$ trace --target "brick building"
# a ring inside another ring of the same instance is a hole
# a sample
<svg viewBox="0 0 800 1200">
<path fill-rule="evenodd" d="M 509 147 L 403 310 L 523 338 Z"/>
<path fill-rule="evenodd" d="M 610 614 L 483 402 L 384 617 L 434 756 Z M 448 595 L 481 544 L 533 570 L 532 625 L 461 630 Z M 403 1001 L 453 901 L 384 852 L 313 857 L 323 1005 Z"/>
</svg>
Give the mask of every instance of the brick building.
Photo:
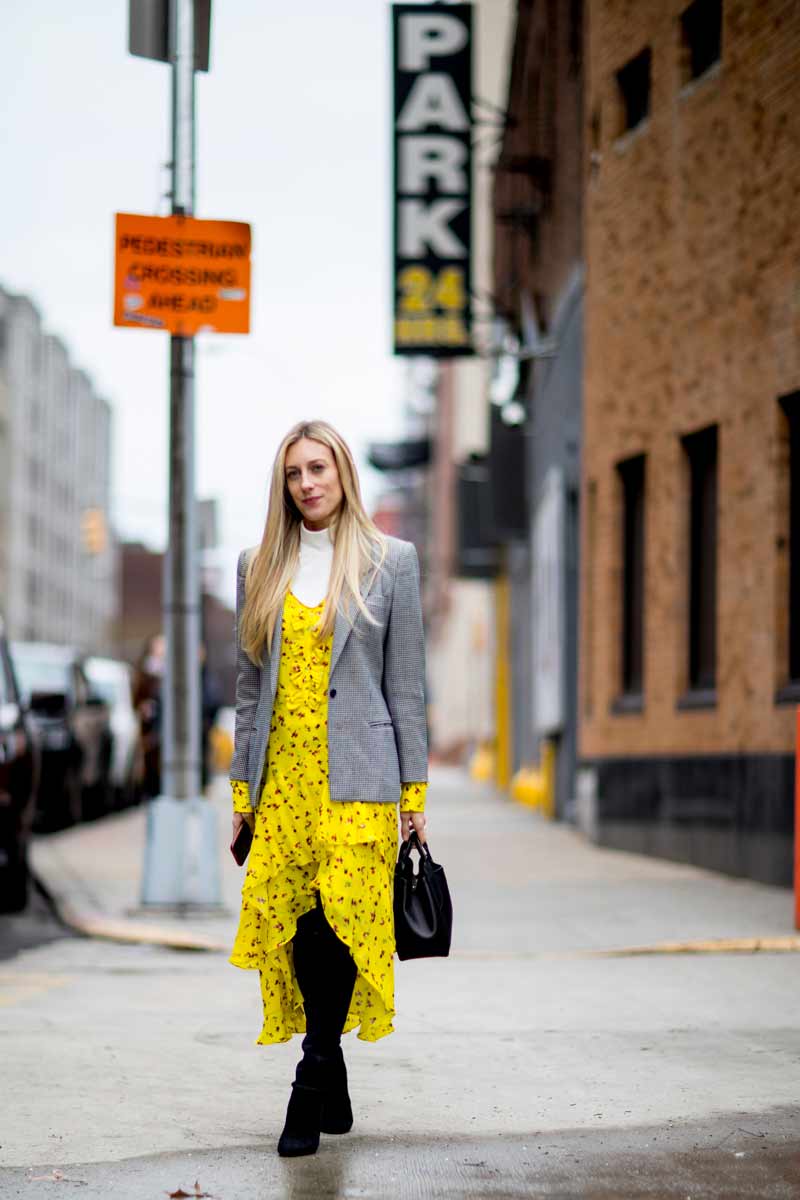
<svg viewBox="0 0 800 1200">
<path fill-rule="evenodd" d="M 120 610 L 114 629 L 115 654 L 134 665 L 140 663 L 147 641 L 162 630 L 163 554 L 152 550 L 140 543 L 122 543 L 120 550 Z M 222 702 L 227 705 L 234 705 L 236 664 L 234 634 L 235 614 L 205 587 L 201 592 L 201 620 L 202 638 L 206 648 L 207 664 L 219 688 Z"/>
<path fill-rule="evenodd" d="M 585 814 L 601 840 L 776 882 L 791 880 L 792 764 L 795 707 L 800 699 L 800 196 L 800 5 L 781 0 L 593 0 L 586 25 L 585 336 L 581 566 L 580 755 L 588 771 Z"/>
<path fill-rule="evenodd" d="M 543 761 L 545 744 L 553 756 L 555 780 L 549 804 L 558 816 L 572 816 L 576 767 L 578 602 L 577 575 L 579 460 L 582 392 L 583 270 L 582 226 L 584 5 L 581 0 L 560 4 L 518 0 L 506 106 L 508 117 L 496 169 L 493 198 L 494 272 L 498 340 L 503 351 L 498 355 L 490 411 L 489 484 L 493 527 L 500 542 L 507 618 L 498 641 L 508 664 L 509 742 L 505 755 L 512 769 L 512 790 L 528 768 Z"/>
<path fill-rule="evenodd" d="M 507 99 L 507 122 L 495 174 L 493 211 L 494 221 L 494 292 L 501 309 L 523 333 L 524 297 L 534 306 L 538 322 L 552 330 L 559 303 L 582 256 L 582 158 L 583 92 L 582 81 L 583 1 L 575 0 L 557 6 L 530 0 L 518 0 Z"/>
<path fill-rule="evenodd" d="M 431 452 L 426 489 L 428 516 L 424 556 L 423 597 L 425 612 L 431 745 L 434 754 L 455 760 L 490 742 L 497 721 L 493 680 L 494 587 L 490 572 L 465 566 L 459 551 L 459 528 L 473 516 L 460 510 L 460 479 L 474 456 L 482 457 L 487 449 L 489 366 L 487 354 L 491 331 L 488 297 L 492 290 L 492 189 L 508 70 L 508 56 L 513 28 L 514 0 L 477 0 L 474 7 L 473 115 L 481 114 L 482 125 L 475 128 L 472 207 L 472 284 L 477 298 L 474 336 L 476 357 L 441 361 L 434 375 L 435 402 L 429 421 Z"/>
</svg>

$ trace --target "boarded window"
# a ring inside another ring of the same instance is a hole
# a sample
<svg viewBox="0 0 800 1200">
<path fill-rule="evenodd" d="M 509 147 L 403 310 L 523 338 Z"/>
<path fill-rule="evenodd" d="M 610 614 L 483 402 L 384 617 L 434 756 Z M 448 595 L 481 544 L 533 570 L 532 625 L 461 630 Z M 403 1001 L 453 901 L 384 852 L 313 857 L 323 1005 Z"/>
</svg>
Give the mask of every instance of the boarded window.
<svg viewBox="0 0 800 1200">
<path fill-rule="evenodd" d="M 781 405 L 787 417 L 789 436 L 789 545 L 788 612 L 789 616 L 788 657 L 788 678 L 791 683 L 800 683 L 800 391 L 780 399 Z"/>
<path fill-rule="evenodd" d="M 718 492 L 717 473 L 717 426 L 712 426 L 682 440 L 688 461 L 690 482 L 689 497 L 689 520 L 688 673 L 690 689 L 696 691 L 714 691 L 716 684 L 716 628 Z"/>
<path fill-rule="evenodd" d="M 626 63 L 616 74 L 617 89 L 620 103 L 620 112 L 619 135 L 637 127 L 649 115 L 650 107 L 651 77 L 651 52 L 649 46 Z"/>
<path fill-rule="evenodd" d="M 681 15 L 682 71 L 684 84 L 699 77 L 721 59 L 722 6 L 721 0 L 695 0 Z"/>
<path fill-rule="evenodd" d="M 621 688 L 624 695 L 641 696 L 643 685 L 645 548 L 645 456 L 640 455 L 619 463 L 617 467 L 622 493 L 622 511 L 621 666 Z"/>
</svg>

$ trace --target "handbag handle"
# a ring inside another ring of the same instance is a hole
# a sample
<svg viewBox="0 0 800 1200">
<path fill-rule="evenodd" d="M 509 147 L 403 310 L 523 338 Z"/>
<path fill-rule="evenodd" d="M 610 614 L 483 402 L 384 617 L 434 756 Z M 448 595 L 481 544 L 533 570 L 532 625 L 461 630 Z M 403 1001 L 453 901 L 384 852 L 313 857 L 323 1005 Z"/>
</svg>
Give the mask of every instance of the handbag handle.
<svg viewBox="0 0 800 1200">
<path fill-rule="evenodd" d="M 399 856 L 400 861 L 404 862 L 408 860 L 412 849 L 416 849 L 421 858 L 425 858 L 429 863 L 433 864 L 431 853 L 426 843 L 421 842 L 415 829 L 412 828 L 408 840 L 402 844 Z"/>
</svg>

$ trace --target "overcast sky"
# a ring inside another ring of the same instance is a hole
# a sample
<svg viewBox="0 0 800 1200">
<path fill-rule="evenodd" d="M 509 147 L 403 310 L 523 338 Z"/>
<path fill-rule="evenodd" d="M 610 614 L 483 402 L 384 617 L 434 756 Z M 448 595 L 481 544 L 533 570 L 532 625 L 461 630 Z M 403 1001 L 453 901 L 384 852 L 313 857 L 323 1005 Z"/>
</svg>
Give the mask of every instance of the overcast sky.
<svg viewBox="0 0 800 1200">
<path fill-rule="evenodd" d="M 198 338 L 197 427 L 197 494 L 219 497 L 226 555 L 258 540 L 264 519 L 267 476 L 277 442 L 292 422 L 304 416 L 321 416 L 338 425 L 362 461 L 367 441 L 392 436 L 400 430 L 401 366 L 389 354 L 389 6 L 380 0 L 214 0 L 210 74 L 197 76 L 197 216 L 247 221 L 253 225 L 252 334 Z M 166 523 L 168 337 L 158 332 L 113 328 L 113 214 L 118 211 L 166 215 L 168 208 L 169 67 L 127 54 L 127 0 L 35 0 L 3 7 L 0 47 L 2 171 L 0 285 L 33 298 L 49 331 L 63 338 L 74 362 L 86 369 L 114 409 L 113 517 L 121 535 L 163 545 Z M 369 498 L 381 487 L 381 476 L 365 467 L 361 480 Z"/>
</svg>

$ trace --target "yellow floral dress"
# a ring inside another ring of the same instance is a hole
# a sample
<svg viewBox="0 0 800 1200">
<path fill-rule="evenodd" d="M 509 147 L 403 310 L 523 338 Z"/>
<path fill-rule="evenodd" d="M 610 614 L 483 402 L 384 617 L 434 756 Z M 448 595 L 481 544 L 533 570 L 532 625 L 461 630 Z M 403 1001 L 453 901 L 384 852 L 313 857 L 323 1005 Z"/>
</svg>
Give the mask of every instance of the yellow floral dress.
<svg viewBox="0 0 800 1200">
<path fill-rule="evenodd" d="M 260 971 L 263 1018 L 259 1044 L 280 1043 L 306 1030 L 302 998 L 294 973 L 291 943 L 299 916 L 313 908 L 319 891 L 326 918 L 339 938 L 348 945 L 358 973 L 344 1032 L 359 1027 L 359 1039 L 373 1042 L 391 1032 L 394 1012 L 392 887 L 398 837 L 395 805 L 363 801 L 331 802 L 328 785 L 327 698 L 332 636 L 317 643 L 314 631 L 324 604 L 309 608 L 288 592 L 284 606 L 281 655 L 267 754 L 268 769 L 256 814 L 254 836 L 243 886 L 240 922 L 230 961 L 236 966 Z M 426 784 L 409 782 L 402 787 L 401 811 L 424 811 Z M 234 811 L 251 812 L 247 783 L 233 782 Z"/>
</svg>

